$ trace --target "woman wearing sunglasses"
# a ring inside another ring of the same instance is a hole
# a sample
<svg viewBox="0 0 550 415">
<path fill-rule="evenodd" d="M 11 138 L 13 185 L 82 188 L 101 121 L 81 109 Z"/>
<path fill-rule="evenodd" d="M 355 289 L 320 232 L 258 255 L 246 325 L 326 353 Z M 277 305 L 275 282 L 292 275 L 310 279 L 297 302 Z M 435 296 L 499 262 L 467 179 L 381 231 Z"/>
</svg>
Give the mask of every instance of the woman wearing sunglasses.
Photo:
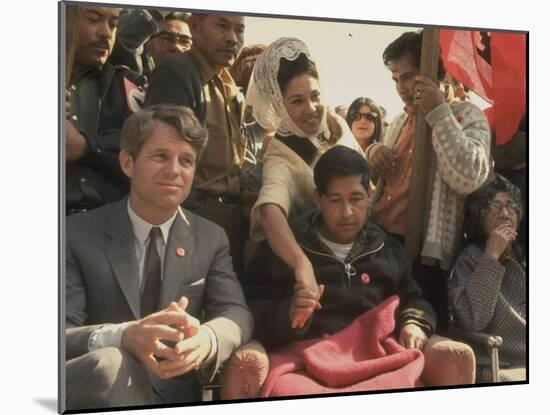
<svg viewBox="0 0 550 415">
<path fill-rule="evenodd" d="M 374 101 L 366 97 L 359 97 L 353 101 L 348 110 L 346 120 L 354 136 L 361 148 L 365 151 L 368 145 L 379 141 L 383 134 L 383 117 L 381 111 Z"/>
</svg>

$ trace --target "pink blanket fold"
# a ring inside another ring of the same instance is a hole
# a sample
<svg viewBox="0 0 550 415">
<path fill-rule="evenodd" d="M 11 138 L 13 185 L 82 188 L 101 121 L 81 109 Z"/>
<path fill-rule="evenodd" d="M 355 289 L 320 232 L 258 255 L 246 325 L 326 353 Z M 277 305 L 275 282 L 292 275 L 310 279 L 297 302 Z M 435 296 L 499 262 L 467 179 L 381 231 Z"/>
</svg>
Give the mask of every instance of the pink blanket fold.
<svg viewBox="0 0 550 415">
<path fill-rule="evenodd" d="M 283 396 L 407 388 L 421 385 L 419 380 L 425 362 L 421 351 L 404 349 L 390 336 L 395 326 L 394 316 L 400 300 L 394 296 L 360 316 L 346 328 L 325 339 L 315 339 L 293 343 L 270 354 L 270 372 L 262 389 L 262 397 Z"/>
</svg>

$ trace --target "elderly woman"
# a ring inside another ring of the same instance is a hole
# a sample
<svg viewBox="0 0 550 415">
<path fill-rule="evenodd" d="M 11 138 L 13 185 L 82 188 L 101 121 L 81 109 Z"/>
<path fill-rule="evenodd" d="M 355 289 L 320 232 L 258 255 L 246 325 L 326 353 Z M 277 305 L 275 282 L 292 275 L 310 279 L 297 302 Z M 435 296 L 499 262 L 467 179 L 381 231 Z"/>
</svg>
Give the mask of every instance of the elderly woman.
<svg viewBox="0 0 550 415">
<path fill-rule="evenodd" d="M 353 135 L 364 152 L 369 145 L 379 141 L 382 137 L 383 133 L 383 115 L 380 109 L 372 99 L 365 97 L 359 97 L 353 101 L 348 110 L 346 117 L 346 121 L 351 130 Z"/>
<path fill-rule="evenodd" d="M 526 282 L 525 261 L 519 246 L 515 243 L 518 223 L 522 219 L 521 196 L 519 189 L 500 175 L 494 174 L 488 178 L 482 187 L 468 197 L 466 203 L 465 232 L 468 245 L 459 256 L 455 264 L 449 288 L 449 300 L 459 325 L 466 330 L 485 332 L 501 336 L 504 341 L 500 351 L 500 381 L 514 381 L 525 380 L 526 324 Z M 489 382 L 490 367 L 489 359 L 476 351 L 478 368 L 477 375 L 477 382 Z"/>
<path fill-rule="evenodd" d="M 281 38 L 271 44 L 257 60 L 247 94 L 247 104 L 252 105 L 254 117 L 263 128 L 277 131 L 264 156 L 263 180 L 258 199 L 251 212 L 251 237 L 255 242 L 266 238 L 274 253 L 293 269 L 297 281 L 312 289 L 319 297 L 319 291 L 311 264 L 298 244 L 286 220 L 295 217 L 315 207 L 313 173 L 312 169 L 319 157 L 327 150 L 337 144 L 341 144 L 358 149 L 349 129 L 342 118 L 331 113 L 323 102 L 317 69 L 305 44 L 297 38 Z M 301 327 L 314 310 L 307 310 L 293 322 L 293 327 Z"/>
</svg>

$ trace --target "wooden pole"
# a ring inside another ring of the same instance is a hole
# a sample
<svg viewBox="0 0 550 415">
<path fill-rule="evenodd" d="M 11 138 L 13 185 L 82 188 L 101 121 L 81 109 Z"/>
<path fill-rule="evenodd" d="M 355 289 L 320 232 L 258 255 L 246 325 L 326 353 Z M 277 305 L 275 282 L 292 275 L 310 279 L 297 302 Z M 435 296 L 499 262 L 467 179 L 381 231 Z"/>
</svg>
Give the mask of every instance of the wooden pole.
<svg viewBox="0 0 550 415">
<path fill-rule="evenodd" d="M 426 122 L 424 113 L 417 107 L 416 116 L 416 138 L 413 161 L 412 176 L 412 181 L 409 194 L 408 215 L 408 225 L 405 240 L 405 249 L 408 257 L 412 262 L 420 255 L 429 213 L 431 196 L 427 194 L 431 187 L 429 183 L 429 167 L 432 163 L 434 157 L 431 141 L 431 129 Z M 439 57 L 439 30 L 432 28 L 424 28 L 422 39 L 422 50 L 420 66 L 420 74 L 428 76 L 438 84 L 437 78 Z"/>
<path fill-rule="evenodd" d="M 72 69 L 74 64 L 74 59 L 78 37 L 80 6 L 74 5 L 66 5 L 66 68 L 66 85 L 69 85 L 72 73 Z"/>
</svg>

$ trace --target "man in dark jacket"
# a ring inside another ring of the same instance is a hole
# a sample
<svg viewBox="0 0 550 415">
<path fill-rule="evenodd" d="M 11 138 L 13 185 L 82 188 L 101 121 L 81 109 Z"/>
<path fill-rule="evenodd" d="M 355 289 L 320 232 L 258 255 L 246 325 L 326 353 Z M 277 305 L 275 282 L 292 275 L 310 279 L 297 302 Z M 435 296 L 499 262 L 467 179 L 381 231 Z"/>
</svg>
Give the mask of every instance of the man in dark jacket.
<svg viewBox="0 0 550 415">
<path fill-rule="evenodd" d="M 298 340 L 320 337 L 325 333 L 332 334 L 346 327 L 356 318 L 396 293 L 400 298 L 400 307 L 396 316 L 398 341 L 405 347 L 421 349 L 435 328 L 435 313 L 429 304 L 424 300 L 420 289 L 412 277 L 403 247 L 395 238 L 387 234 L 383 229 L 367 221 L 369 175 L 367 163 L 363 157 L 355 151 L 342 146 L 336 146 L 324 154 L 315 166 L 314 175 L 319 208 L 296 219 L 291 225 L 294 235 L 313 265 L 320 289 L 319 297 L 295 281 L 292 270 L 275 256 L 267 244 L 262 245 L 248 269 L 244 284 L 247 301 L 256 321 L 254 336 L 268 348 Z M 291 324 L 294 314 L 305 307 L 315 312 L 302 329 L 293 328 Z"/>
<path fill-rule="evenodd" d="M 120 149 L 120 130 L 126 118 L 139 107 L 143 99 L 143 90 L 138 86 L 143 84 L 143 78 L 125 67 L 111 65 L 106 62 L 112 51 L 118 23 L 119 8 L 82 7 L 80 13 L 78 39 L 69 87 L 66 95 L 67 99 L 65 128 L 66 146 L 66 202 L 67 214 L 92 209 L 109 202 L 120 200 L 129 191 L 129 182 L 120 168 L 118 157 Z"/>
<path fill-rule="evenodd" d="M 188 50 L 193 42 L 186 20 L 190 13 L 178 12 L 172 12 L 163 10 L 131 9 L 120 16 L 120 22 L 113 51 L 109 59 L 109 63 L 124 65 L 148 78 L 156 66 L 166 57 L 174 53 L 181 53 Z"/>
</svg>

